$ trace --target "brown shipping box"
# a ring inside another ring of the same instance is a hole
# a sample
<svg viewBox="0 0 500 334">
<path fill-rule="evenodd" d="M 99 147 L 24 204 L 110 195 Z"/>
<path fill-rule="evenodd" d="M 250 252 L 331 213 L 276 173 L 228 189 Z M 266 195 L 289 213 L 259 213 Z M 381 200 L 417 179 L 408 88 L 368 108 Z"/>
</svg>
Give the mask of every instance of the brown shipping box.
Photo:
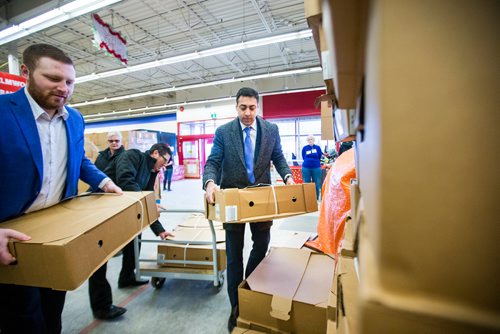
<svg viewBox="0 0 500 334">
<path fill-rule="evenodd" d="M 334 273 L 334 260 L 328 256 L 299 249 L 276 248 L 265 258 L 248 278 L 240 284 L 238 291 L 239 299 L 239 321 L 258 325 L 280 331 L 295 333 L 325 333 L 327 325 L 327 304 Z"/>
<path fill-rule="evenodd" d="M 192 245 L 188 244 L 184 245 L 166 244 L 164 245 L 158 245 L 158 259 L 164 260 L 201 261 L 213 261 L 213 250 L 211 245 Z M 217 268 L 220 272 L 226 268 L 226 256 L 225 243 L 217 243 L 217 260 L 218 264 Z M 173 263 L 159 263 L 159 265 L 166 267 L 212 269 L 212 265 L 189 264 Z"/>
<path fill-rule="evenodd" d="M 30 236 L 31 240 L 25 242 L 9 241 L 9 249 L 19 262 L 15 265 L 0 266 L 0 283 L 45 287 L 60 290 L 75 290 L 86 280 L 104 263 L 158 217 L 154 196 L 152 192 L 126 192 L 122 195 L 96 194 L 89 196 L 77 197 L 60 203 L 49 208 L 31 213 L 3 223 L 1 228 L 10 228 L 24 233 Z"/>
<path fill-rule="evenodd" d="M 280 218 L 302 214 L 317 211 L 318 207 L 316 197 L 315 186 L 312 182 L 304 184 L 281 186 L 269 186 L 239 189 L 233 188 L 219 190 L 215 192 L 215 205 L 205 204 L 205 210 L 207 219 L 229 223 L 251 222 L 271 220 L 275 218 Z"/>
</svg>

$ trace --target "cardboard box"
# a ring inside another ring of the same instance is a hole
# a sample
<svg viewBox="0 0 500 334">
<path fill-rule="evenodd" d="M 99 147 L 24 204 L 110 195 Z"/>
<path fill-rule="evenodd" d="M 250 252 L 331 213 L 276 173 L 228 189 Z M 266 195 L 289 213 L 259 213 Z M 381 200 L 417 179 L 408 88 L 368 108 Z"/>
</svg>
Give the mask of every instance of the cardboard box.
<svg viewBox="0 0 500 334">
<path fill-rule="evenodd" d="M 210 228 L 208 219 L 206 219 L 205 215 L 200 213 L 198 214 L 194 214 L 190 216 L 183 221 L 177 226 L 185 228 L 204 229 L 208 229 Z M 213 221 L 212 223 L 214 227 L 214 229 L 222 229 L 222 224 L 221 222 Z"/>
<path fill-rule="evenodd" d="M 359 143 L 359 181 L 365 209 L 365 223 L 375 256 L 375 267 L 380 268 L 376 279 L 384 290 L 396 294 L 407 292 L 433 303 L 446 301 L 482 312 L 489 309 L 500 319 L 499 256 L 500 217 L 498 207 L 500 180 L 498 169 L 500 162 L 499 147 L 497 137 L 500 113 L 491 111 L 499 102 L 498 86 L 498 31 L 498 16 L 498 2 L 463 1 L 458 7 L 455 1 L 427 2 L 413 0 L 397 2 L 372 1 L 370 8 L 366 63 L 364 140 Z M 463 22 L 467 22 L 467 29 L 456 33 Z M 430 49 L 440 58 L 427 56 Z M 432 33 L 426 33 L 430 26 L 436 28 Z M 478 146 L 476 138 L 484 139 Z M 443 66 L 442 58 L 450 65 Z"/>
<path fill-rule="evenodd" d="M 265 258 L 248 278 L 240 284 L 238 291 L 239 299 L 239 317 L 243 321 L 286 332 L 299 333 L 325 333 L 327 320 L 327 303 L 334 272 L 334 262 L 332 258 L 324 255 L 303 250 L 283 248 L 272 249 L 269 255 Z"/>
<path fill-rule="evenodd" d="M 153 192 L 125 192 L 122 196 L 103 194 L 96 194 L 89 196 L 77 197 L 46 209 L 30 213 L 12 220 L 2 223 L 2 227 L 16 230 L 31 236 L 31 240 L 25 242 L 9 241 L 9 250 L 17 259 L 17 265 L 0 266 L 0 283 L 45 287 L 60 290 L 72 290 L 78 288 L 96 270 L 158 217 Z"/>
<path fill-rule="evenodd" d="M 359 281 L 354 264 L 354 259 L 351 258 L 339 257 L 339 274 L 337 277 L 337 319 L 337 333 L 359 333 L 359 325 L 358 321 L 359 313 L 358 307 L 359 293 Z"/>
<path fill-rule="evenodd" d="M 205 206 L 206 218 L 227 223 L 238 223 L 264 221 L 307 213 L 317 211 L 318 207 L 316 197 L 315 185 L 312 183 L 305 184 L 283 186 L 270 186 L 238 189 L 234 188 L 217 190 L 215 194 L 215 205 L 210 205 L 205 202 Z"/>
<path fill-rule="evenodd" d="M 207 261 L 213 261 L 213 250 L 211 245 L 187 245 L 162 244 L 158 246 L 158 260 Z M 217 243 L 217 252 L 218 270 L 221 271 L 226 268 L 226 256 L 225 243 Z M 158 264 L 165 267 L 177 267 L 207 269 L 213 269 L 212 265 L 189 264 L 171 263 L 159 263 Z"/>
<path fill-rule="evenodd" d="M 322 11 L 321 4 L 321 0 L 304 0 L 304 8 L 305 18 L 310 18 L 308 17 L 314 16 L 321 15 L 321 9 Z"/>
</svg>

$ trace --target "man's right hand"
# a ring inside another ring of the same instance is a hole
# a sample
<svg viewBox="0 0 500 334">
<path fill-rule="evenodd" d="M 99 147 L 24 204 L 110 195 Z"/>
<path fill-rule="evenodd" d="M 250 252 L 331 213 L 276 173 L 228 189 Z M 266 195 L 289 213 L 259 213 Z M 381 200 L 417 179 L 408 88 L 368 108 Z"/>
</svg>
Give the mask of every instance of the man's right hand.
<svg viewBox="0 0 500 334">
<path fill-rule="evenodd" d="M 20 232 L 10 229 L 0 229 L 0 264 L 4 265 L 8 265 L 16 261 L 16 260 L 9 251 L 8 246 L 9 239 L 11 238 L 22 241 L 26 241 L 32 238 Z"/>
<path fill-rule="evenodd" d="M 205 188 L 206 194 L 206 199 L 209 204 L 214 204 L 215 202 L 215 191 L 217 190 L 217 186 L 213 181 L 209 181 L 206 186 L 206 190 Z"/>
</svg>

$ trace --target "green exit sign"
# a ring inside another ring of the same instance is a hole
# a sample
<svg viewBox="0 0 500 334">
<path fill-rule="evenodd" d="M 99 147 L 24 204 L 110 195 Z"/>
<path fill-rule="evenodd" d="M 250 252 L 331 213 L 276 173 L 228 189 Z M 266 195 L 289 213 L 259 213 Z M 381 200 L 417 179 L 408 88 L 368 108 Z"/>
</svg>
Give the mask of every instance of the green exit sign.
<svg viewBox="0 0 500 334">
<path fill-rule="evenodd" d="M 210 117 L 213 119 L 217 118 L 217 117 L 216 113 L 211 113 Z"/>
</svg>

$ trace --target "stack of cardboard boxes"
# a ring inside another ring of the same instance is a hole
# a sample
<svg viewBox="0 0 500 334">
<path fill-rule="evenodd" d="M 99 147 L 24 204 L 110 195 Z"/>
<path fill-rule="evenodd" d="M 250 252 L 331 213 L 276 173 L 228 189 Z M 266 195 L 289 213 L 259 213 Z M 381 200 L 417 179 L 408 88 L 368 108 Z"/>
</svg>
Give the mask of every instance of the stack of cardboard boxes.
<svg viewBox="0 0 500 334">
<path fill-rule="evenodd" d="M 496 137 L 500 114 L 492 111 L 500 104 L 498 67 L 499 39 L 498 3 L 493 1 L 391 1 L 387 0 L 349 1 L 323 0 L 322 21 L 330 51 L 334 50 L 337 82 L 335 86 L 340 108 L 343 101 L 354 101 L 359 113 L 356 143 L 356 158 L 360 198 L 354 202 L 354 244 L 341 251 L 339 262 L 344 263 L 342 256 L 354 255 L 359 261 L 359 281 L 351 281 L 352 265 L 337 275 L 337 332 L 384 333 L 500 333 L 500 290 L 497 282 L 500 272 L 498 263 L 500 227 L 496 199 L 499 195 L 500 183 L 496 169 L 500 162 Z M 351 60 L 363 60 L 350 73 L 364 77 L 364 86 L 342 87 L 342 62 L 349 54 L 349 50 L 354 51 Z M 345 29 L 354 23 L 355 29 Z M 351 95 L 358 99 L 343 99 Z"/>
</svg>

